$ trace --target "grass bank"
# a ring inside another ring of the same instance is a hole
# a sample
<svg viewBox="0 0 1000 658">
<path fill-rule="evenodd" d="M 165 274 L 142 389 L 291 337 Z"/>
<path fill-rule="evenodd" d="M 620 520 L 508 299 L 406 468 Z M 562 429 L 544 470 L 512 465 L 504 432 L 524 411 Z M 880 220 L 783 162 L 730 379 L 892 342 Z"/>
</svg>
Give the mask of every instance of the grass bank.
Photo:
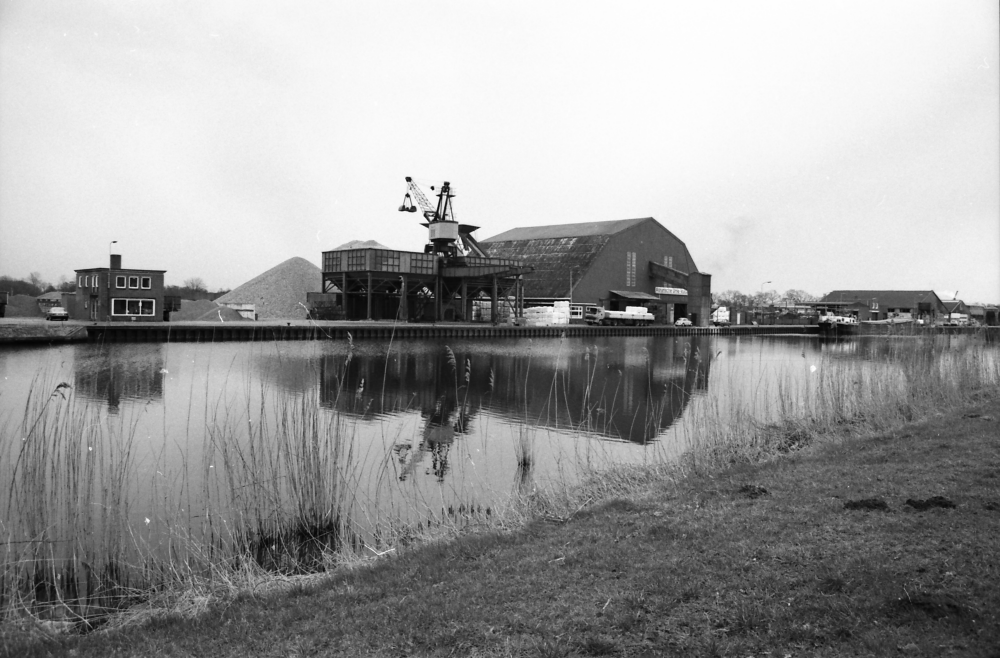
<svg viewBox="0 0 1000 658">
<path fill-rule="evenodd" d="M 536 519 L 513 531 L 482 532 L 413 548 L 391 558 L 329 576 L 287 579 L 272 592 L 242 588 L 236 596 L 209 598 L 191 590 L 186 603 L 143 624 L 81 636 L 61 636 L 33 623 L 7 624 L 2 636 L 5 655 L 143 656 L 350 655 L 397 656 L 639 656 L 810 655 L 998 656 L 1000 637 L 1000 400 L 994 387 L 923 409 L 922 419 L 877 427 L 847 420 L 827 424 L 821 432 L 771 428 L 774 449 L 757 452 L 716 452 L 715 457 L 676 467 L 658 466 L 605 473 L 569 505 L 538 507 Z"/>
</svg>

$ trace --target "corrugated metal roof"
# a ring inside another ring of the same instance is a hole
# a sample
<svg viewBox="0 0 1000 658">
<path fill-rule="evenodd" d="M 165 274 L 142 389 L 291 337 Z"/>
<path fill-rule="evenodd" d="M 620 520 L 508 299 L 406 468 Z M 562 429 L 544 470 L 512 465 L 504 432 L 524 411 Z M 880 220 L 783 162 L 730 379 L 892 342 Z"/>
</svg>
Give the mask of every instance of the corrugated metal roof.
<svg viewBox="0 0 1000 658">
<path fill-rule="evenodd" d="M 653 218 L 642 218 L 581 223 L 516 228 L 479 242 L 490 243 L 512 241 L 600 236 L 609 236 Z"/>
<path fill-rule="evenodd" d="M 493 242 L 487 245 L 490 257 L 516 260 L 534 268 L 533 272 L 524 275 L 526 294 L 532 297 L 554 298 L 567 296 L 570 288 L 570 272 L 576 272 L 578 277 L 588 270 L 594 259 L 608 241 L 609 234 L 587 236 Z"/>
</svg>

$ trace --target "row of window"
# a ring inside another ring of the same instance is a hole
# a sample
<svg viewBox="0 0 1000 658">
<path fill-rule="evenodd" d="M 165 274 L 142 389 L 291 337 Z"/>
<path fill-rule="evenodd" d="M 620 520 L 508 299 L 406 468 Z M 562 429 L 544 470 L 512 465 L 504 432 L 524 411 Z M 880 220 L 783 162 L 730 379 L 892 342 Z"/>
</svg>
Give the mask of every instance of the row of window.
<svg viewBox="0 0 1000 658">
<path fill-rule="evenodd" d="M 131 276 L 119 275 L 115 277 L 115 287 L 119 289 L 151 289 L 151 277 L 147 276 Z M 78 287 L 99 287 L 99 275 L 82 275 L 78 277 Z"/>
<path fill-rule="evenodd" d="M 636 284 L 636 267 L 637 259 L 636 252 L 626 252 L 626 280 L 625 285 L 628 287 L 634 287 Z"/>
<path fill-rule="evenodd" d="M 151 316 L 155 315 L 155 300 L 151 299 L 134 299 L 112 298 L 112 316 Z"/>
</svg>

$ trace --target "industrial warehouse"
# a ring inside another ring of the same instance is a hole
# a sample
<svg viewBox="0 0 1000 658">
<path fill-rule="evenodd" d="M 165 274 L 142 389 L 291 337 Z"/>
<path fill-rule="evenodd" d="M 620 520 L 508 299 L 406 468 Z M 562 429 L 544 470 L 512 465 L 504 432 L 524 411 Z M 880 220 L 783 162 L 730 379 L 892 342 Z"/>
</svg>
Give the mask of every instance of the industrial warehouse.
<svg viewBox="0 0 1000 658">
<path fill-rule="evenodd" d="M 699 272 L 685 244 L 652 217 L 635 219 L 517 228 L 479 242 L 471 236 L 478 227 L 455 222 L 452 210 L 453 190 L 447 181 L 436 191 L 437 203 L 432 205 L 426 193 L 409 177 L 401 212 L 423 212 L 429 240 L 423 252 L 396 251 L 379 246 L 347 246 L 322 253 L 323 292 L 308 296 L 314 318 L 357 320 L 521 322 L 526 307 L 568 306 L 568 317 L 583 321 L 586 306 L 616 311 L 643 306 L 659 323 L 672 323 L 683 316 L 697 326 L 707 326 L 711 311 L 711 275 Z"/>
</svg>

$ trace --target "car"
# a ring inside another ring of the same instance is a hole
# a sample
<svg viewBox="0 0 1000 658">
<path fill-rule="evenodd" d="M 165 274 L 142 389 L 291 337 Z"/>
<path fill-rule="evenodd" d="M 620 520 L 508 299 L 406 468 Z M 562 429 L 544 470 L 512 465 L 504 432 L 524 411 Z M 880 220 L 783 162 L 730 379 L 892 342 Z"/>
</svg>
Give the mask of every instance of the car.
<svg viewBox="0 0 1000 658">
<path fill-rule="evenodd" d="M 56 306 L 49 309 L 46 314 L 46 321 L 66 321 L 69 319 L 69 315 L 65 308 Z"/>
<path fill-rule="evenodd" d="M 674 322 L 675 326 L 692 326 L 692 322 L 687 318 L 681 317 L 683 318 L 679 318 Z"/>
<path fill-rule="evenodd" d="M 728 320 L 714 320 L 713 325 L 717 327 L 727 327 L 731 325 L 730 321 Z"/>
</svg>

